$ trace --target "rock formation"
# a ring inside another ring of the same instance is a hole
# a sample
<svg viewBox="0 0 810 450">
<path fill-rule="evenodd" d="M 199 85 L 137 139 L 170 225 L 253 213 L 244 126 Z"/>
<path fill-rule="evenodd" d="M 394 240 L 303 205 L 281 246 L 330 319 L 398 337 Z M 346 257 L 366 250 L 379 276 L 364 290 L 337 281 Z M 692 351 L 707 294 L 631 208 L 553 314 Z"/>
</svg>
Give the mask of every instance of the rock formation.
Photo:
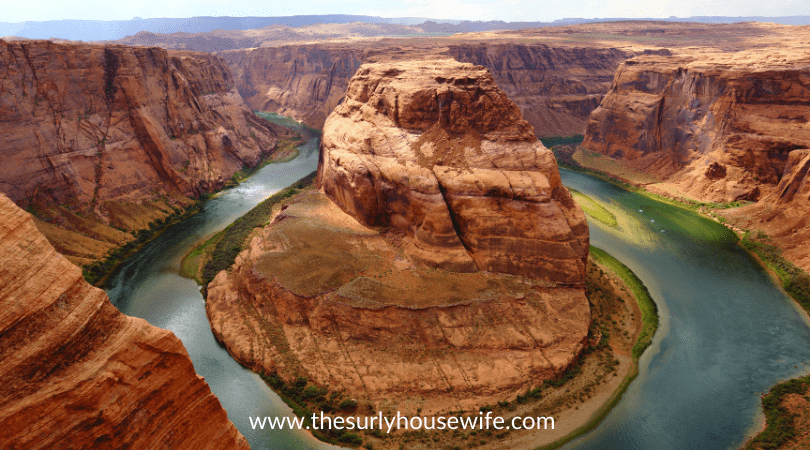
<svg viewBox="0 0 810 450">
<path fill-rule="evenodd" d="M 143 320 L 122 315 L 110 302 L 104 292 L 89 285 L 82 278 L 80 270 L 57 253 L 35 226 L 31 217 L 0 193 L 0 355 L 0 441 L 6 449 L 98 448 L 249 448 L 201 377 L 197 376 L 187 353 L 181 343 L 171 332 L 153 327 Z"/>
<path fill-rule="evenodd" d="M 628 60 L 617 71 L 612 88 L 591 116 L 583 147 L 627 162 L 631 167 L 655 174 L 681 195 L 707 201 L 757 200 L 773 191 L 782 176 L 791 151 L 810 147 L 810 129 L 805 125 L 810 119 L 810 79 L 806 70 L 810 55 L 807 51 L 782 52 L 777 49 L 770 54 L 762 50 L 728 54 L 712 54 L 699 56 L 644 56 Z"/>
<path fill-rule="evenodd" d="M 275 148 L 277 132 L 270 123 L 255 116 L 245 105 L 237 92 L 226 64 L 218 57 L 203 53 L 171 52 L 162 49 L 30 41 L 0 42 L 0 114 L 3 118 L 0 151 L 5 163 L 0 168 L 0 190 L 19 205 L 37 212 L 38 216 L 74 234 L 76 243 L 83 238 L 94 241 L 70 255 L 75 262 L 89 261 L 130 237 L 119 230 L 131 231 L 146 227 L 150 220 L 167 215 L 175 207 L 190 203 L 186 198 L 222 187 L 238 169 L 255 165 Z M 58 246 L 59 231 L 46 225 L 40 226 Z"/>
<path fill-rule="evenodd" d="M 363 65 L 350 82 L 344 102 L 337 107 L 325 124 L 318 178 L 324 192 L 348 213 L 367 226 L 390 226 L 403 232 L 409 238 L 411 254 L 427 263 L 450 270 L 464 271 L 481 270 L 515 274 L 562 283 L 582 284 L 588 244 L 587 222 L 561 183 L 553 154 L 535 138 L 531 125 L 522 119 L 519 109 L 496 86 L 491 75 L 483 67 L 446 60 Z"/>
<path fill-rule="evenodd" d="M 440 57 L 452 57 L 460 61 L 483 65 L 491 71 L 497 84 L 517 103 L 525 119 L 543 136 L 582 134 L 589 115 L 609 88 L 615 70 L 622 61 L 640 52 L 613 48 L 574 48 L 494 42 L 460 43 L 456 40 L 431 46 L 415 41 L 402 43 L 354 44 L 319 44 L 238 50 L 219 53 L 228 63 L 233 73 L 236 85 L 248 105 L 255 109 L 268 110 L 291 116 L 311 126 L 321 128 L 327 116 L 340 101 L 352 76 L 361 63 L 424 58 L 429 55 Z"/>
<path fill-rule="evenodd" d="M 588 249 L 588 230 L 584 215 L 561 183 L 554 156 L 536 138 L 514 103 L 508 100 L 484 68 L 447 59 L 362 65 L 348 87 L 346 98 L 327 119 L 323 135 L 318 180 L 324 191 L 306 190 L 282 206 L 271 223 L 255 234 L 230 271 L 221 271 L 209 285 L 206 307 L 213 331 L 238 360 L 252 368 L 290 380 L 303 375 L 316 384 L 372 403 L 376 409 L 429 413 L 472 408 L 502 400 L 558 374 L 575 361 L 586 340 L 591 317 L 584 291 L 584 264 Z"/>
</svg>

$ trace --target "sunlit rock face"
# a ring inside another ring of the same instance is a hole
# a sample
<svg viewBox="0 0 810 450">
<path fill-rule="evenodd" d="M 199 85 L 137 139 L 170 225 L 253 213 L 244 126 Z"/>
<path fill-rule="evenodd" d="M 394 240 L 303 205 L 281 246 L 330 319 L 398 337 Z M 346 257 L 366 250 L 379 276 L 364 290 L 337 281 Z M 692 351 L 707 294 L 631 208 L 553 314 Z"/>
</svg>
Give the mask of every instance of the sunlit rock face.
<svg viewBox="0 0 810 450">
<path fill-rule="evenodd" d="M 588 230 L 585 217 L 561 183 L 554 155 L 539 142 L 518 109 L 496 85 L 490 73 L 482 67 L 444 59 L 362 65 L 350 82 L 345 99 L 328 118 L 324 128 L 318 178 L 321 187 L 342 209 L 367 226 L 388 226 L 405 233 L 410 254 L 429 264 L 454 271 L 481 270 L 520 275 L 561 283 L 582 284 L 588 248 Z"/>
</svg>

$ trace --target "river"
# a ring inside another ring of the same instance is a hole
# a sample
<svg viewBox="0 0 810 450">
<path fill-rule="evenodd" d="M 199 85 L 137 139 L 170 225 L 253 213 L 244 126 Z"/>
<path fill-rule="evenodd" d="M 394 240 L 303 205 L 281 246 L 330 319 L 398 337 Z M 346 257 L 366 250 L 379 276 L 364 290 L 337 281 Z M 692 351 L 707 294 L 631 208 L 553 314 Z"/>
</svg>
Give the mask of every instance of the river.
<svg viewBox="0 0 810 450">
<path fill-rule="evenodd" d="M 564 183 L 607 205 L 619 220 L 619 231 L 591 221 L 591 241 L 628 265 L 646 284 L 659 307 L 662 322 L 653 344 L 640 361 L 640 374 L 611 413 L 594 431 L 566 445 L 566 449 L 723 449 L 740 444 L 761 421 L 759 394 L 780 380 L 806 373 L 810 355 L 810 329 L 798 309 L 773 283 L 752 258 L 735 244 L 733 235 L 722 226 L 694 214 L 621 189 L 577 172 L 562 171 Z M 318 135 L 279 117 L 275 121 L 296 128 L 311 138 L 294 161 L 268 165 L 235 188 L 225 190 L 204 204 L 202 212 L 169 228 L 121 266 L 109 279 L 107 292 L 113 303 L 123 312 L 174 332 L 186 346 L 197 372 L 204 377 L 241 433 L 247 438 L 253 449 L 335 449 L 300 431 L 252 430 L 249 416 L 292 416 L 291 410 L 254 374 L 237 363 L 213 338 L 204 310 L 204 300 L 195 282 L 178 276 L 181 257 L 196 243 L 218 231 L 269 196 L 316 169 L 318 157 Z"/>
</svg>

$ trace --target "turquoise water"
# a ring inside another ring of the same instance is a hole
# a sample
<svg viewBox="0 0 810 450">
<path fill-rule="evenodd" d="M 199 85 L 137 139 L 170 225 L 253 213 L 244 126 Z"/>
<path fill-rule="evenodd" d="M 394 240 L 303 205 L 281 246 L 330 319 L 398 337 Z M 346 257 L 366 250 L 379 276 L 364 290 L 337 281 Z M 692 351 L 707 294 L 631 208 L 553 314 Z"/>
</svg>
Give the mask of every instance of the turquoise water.
<svg viewBox="0 0 810 450">
<path fill-rule="evenodd" d="M 592 244 L 609 252 L 635 272 L 648 288 L 659 309 L 661 324 L 653 344 L 641 358 L 639 376 L 631 385 L 620 402 L 594 431 L 566 445 L 565 449 L 715 449 L 738 448 L 763 422 L 759 395 L 781 380 L 807 374 L 810 360 L 810 331 L 803 315 L 751 257 L 738 246 L 734 234 L 718 223 L 688 211 L 632 193 L 583 174 L 562 170 L 563 183 L 604 204 L 618 218 L 619 230 L 611 229 L 596 221 L 590 221 Z"/>
<path fill-rule="evenodd" d="M 284 125 L 293 127 L 309 136 L 310 140 L 305 146 L 299 147 L 299 157 L 287 163 L 269 164 L 235 188 L 225 190 L 205 203 L 202 212 L 168 229 L 125 263 L 109 280 L 107 292 L 112 302 L 124 313 L 145 319 L 152 324 L 173 331 L 182 341 L 190 355 L 197 373 L 203 376 L 226 410 L 229 418 L 247 439 L 253 449 L 322 449 L 337 448 L 318 441 L 304 431 L 252 430 L 248 416 L 293 416 L 292 411 L 257 375 L 237 363 L 215 339 L 210 330 L 204 307 L 204 300 L 196 283 L 178 275 L 181 258 L 197 243 L 220 230 L 271 195 L 317 169 L 319 137 L 291 121 L 275 119 Z"/>
<path fill-rule="evenodd" d="M 566 449 L 722 449 L 739 446 L 762 422 L 759 395 L 780 380 L 807 373 L 810 360 L 810 331 L 803 316 L 751 257 L 736 245 L 734 235 L 717 223 L 688 212 L 621 189 L 585 175 L 562 170 L 564 183 L 602 203 L 618 217 L 618 231 L 591 221 L 591 242 L 622 261 L 640 276 L 658 305 L 662 322 L 653 344 L 640 360 L 640 373 L 617 406 L 594 431 L 566 445 Z M 228 189 L 206 203 L 201 213 L 170 228 L 132 257 L 110 279 L 107 292 L 115 305 L 124 312 L 174 332 L 183 341 L 199 374 L 203 375 L 237 427 L 246 436 L 254 449 L 314 449 L 333 448 L 300 431 L 252 431 L 248 416 L 293 415 L 288 407 L 254 374 L 240 365 L 213 339 L 205 313 L 203 299 L 195 282 L 178 276 L 180 259 L 193 245 L 221 229 L 272 194 L 313 171 L 318 165 L 318 136 L 288 121 L 284 122 L 311 136 L 309 143 L 300 149 L 301 155 L 292 162 L 268 165 L 236 188 Z"/>
</svg>

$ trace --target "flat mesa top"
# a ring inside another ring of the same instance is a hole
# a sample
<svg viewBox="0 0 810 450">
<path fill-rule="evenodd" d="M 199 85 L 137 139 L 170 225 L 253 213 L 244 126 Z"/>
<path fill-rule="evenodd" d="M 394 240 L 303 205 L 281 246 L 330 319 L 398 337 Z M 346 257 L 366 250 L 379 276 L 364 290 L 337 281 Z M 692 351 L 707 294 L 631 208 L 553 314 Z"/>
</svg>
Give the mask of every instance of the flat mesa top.
<svg viewBox="0 0 810 450">
<path fill-rule="evenodd" d="M 472 302 L 507 300 L 526 297 L 527 301 L 540 300 L 542 290 L 555 284 L 516 276 L 482 272 L 460 273 L 426 267 L 407 258 L 397 244 L 397 239 L 361 225 L 322 194 L 313 189 L 297 195 L 263 232 L 262 241 L 272 243 L 272 248 L 265 248 L 253 269 L 258 275 L 276 279 L 279 284 L 292 293 L 305 297 L 323 296 L 326 300 L 374 309 L 389 306 L 397 306 L 417 309 L 438 306 L 447 306 Z"/>
</svg>

